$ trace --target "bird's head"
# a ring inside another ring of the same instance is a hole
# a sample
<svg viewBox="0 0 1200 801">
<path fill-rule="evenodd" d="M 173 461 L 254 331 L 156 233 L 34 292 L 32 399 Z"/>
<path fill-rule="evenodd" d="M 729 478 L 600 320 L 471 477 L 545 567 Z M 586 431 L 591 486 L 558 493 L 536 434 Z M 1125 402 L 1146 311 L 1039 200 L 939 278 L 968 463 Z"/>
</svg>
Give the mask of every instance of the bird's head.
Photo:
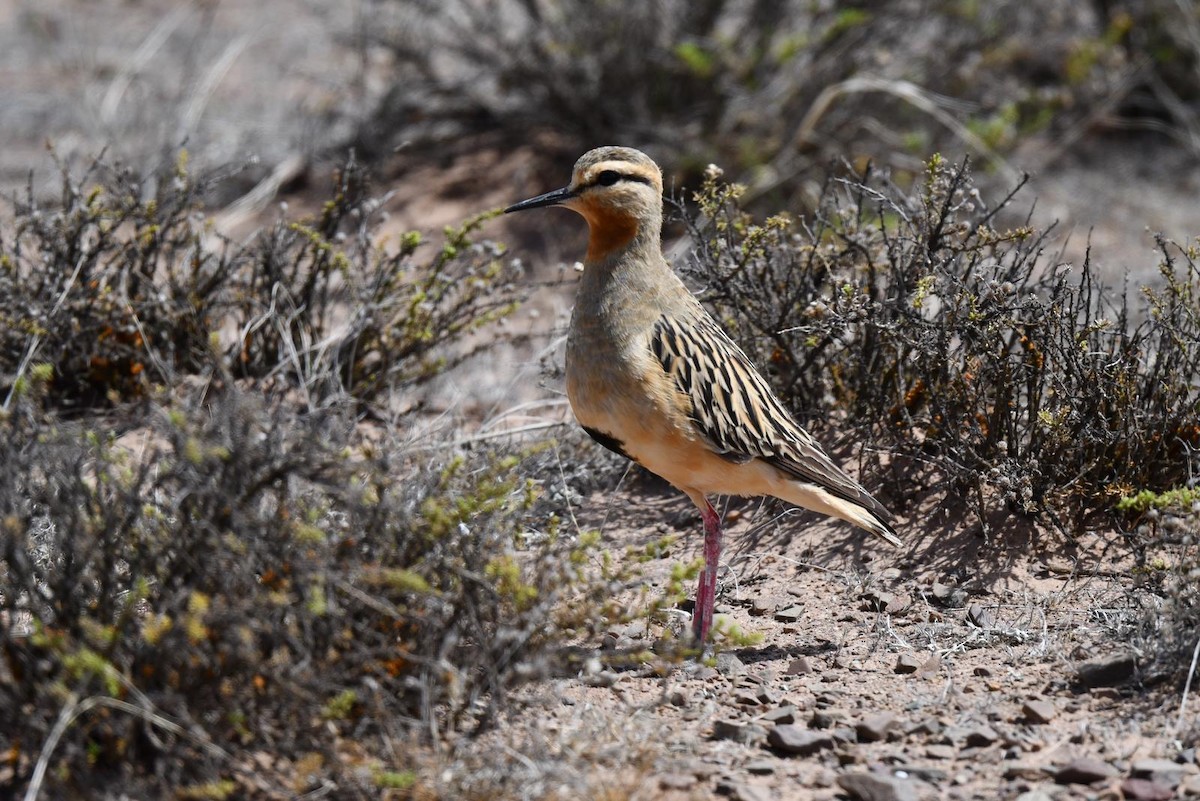
<svg viewBox="0 0 1200 801">
<path fill-rule="evenodd" d="M 641 228 L 648 228 L 656 237 L 660 232 L 662 216 L 662 174 L 656 163 L 637 149 L 610 146 L 591 150 L 579 158 L 575 165 L 570 183 L 565 187 L 515 204 L 505 209 L 506 213 L 551 206 L 561 206 L 577 212 L 587 220 L 590 232 L 589 258 L 628 242 Z"/>
</svg>

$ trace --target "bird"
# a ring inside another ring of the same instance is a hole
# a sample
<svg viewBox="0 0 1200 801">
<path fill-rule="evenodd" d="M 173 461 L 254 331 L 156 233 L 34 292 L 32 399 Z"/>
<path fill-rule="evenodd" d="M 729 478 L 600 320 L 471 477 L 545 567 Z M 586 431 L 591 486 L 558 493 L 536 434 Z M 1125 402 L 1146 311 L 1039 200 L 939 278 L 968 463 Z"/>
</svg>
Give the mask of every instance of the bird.
<svg viewBox="0 0 1200 801">
<path fill-rule="evenodd" d="M 708 498 L 713 495 L 770 496 L 852 523 L 896 546 L 902 545 L 886 508 L 830 459 L 811 435 L 795 420 L 741 348 L 725 332 L 672 269 L 662 251 L 663 187 L 661 168 L 646 154 L 634 148 L 609 146 L 589 150 L 577 159 L 568 186 L 507 206 L 505 214 L 558 206 L 582 215 L 588 227 L 588 244 L 566 344 L 566 389 L 571 409 L 586 433 L 603 446 L 635 462 L 686 494 L 700 511 L 704 529 L 703 559 L 692 620 L 692 632 L 703 648 L 712 627 L 723 534 L 721 518 Z"/>
</svg>

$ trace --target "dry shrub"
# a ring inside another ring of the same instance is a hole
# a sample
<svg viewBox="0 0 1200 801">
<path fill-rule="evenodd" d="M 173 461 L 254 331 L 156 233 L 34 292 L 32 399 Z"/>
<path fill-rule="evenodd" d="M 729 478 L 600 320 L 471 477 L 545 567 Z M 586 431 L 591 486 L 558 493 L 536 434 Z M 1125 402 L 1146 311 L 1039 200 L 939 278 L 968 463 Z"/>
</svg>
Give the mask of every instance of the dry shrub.
<svg viewBox="0 0 1200 801">
<path fill-rule="evenodd" d="M 996 505 L 1062 523 L 1061 514 L 1113 509 L 1118 498 L 1143 489 L 1159 491 L 1182 485 L 1196 475 L 1200 450 L 1200 271 L 1194 250 L 1160 239 L 1163 284 L 1135 295 L 1104 286 L 1086 261 L 1079 269 L 1045 259 L 1046 238 L 1027 227 L 1004 231 L 993 228 L 994 213 L 973 188 L 965 164 L 956 167 L 934 158 L 923 183 L 907 193 L 875 174 L 829 181 L 816 215 L 806 224 L 781 214 L 758 224 L 738 208 L 739 189 L 711 176 L 697 197 L 706 225 L 691 225 L 698 247 L 693 268 L 709 286 L 705 299 L 756 359 L 804 421 L 819 428 L 831 420 L 869 443 L 864 460 L 878 472 L 886 453 L 894 506 L 915 495 L 910 488 L 932 489 L 948 498 L 965 496 L 982 521 Z"/>
</svg>

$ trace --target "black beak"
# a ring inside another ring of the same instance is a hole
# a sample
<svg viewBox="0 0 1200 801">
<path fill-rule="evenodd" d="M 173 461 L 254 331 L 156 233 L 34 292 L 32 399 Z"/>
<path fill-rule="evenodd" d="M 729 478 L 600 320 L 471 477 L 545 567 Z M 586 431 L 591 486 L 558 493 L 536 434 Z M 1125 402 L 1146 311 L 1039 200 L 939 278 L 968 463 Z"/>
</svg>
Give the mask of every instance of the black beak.
<svg viewBox="0 0 1200 801">
<path fill-rule="evenodd" d="M 575 196 L 575 192 L 568 187 L 564 187 L 514 204 L 504 209 L 504 213 L 508 213 L 537 208 L 557 205 Z"/>
</svg>

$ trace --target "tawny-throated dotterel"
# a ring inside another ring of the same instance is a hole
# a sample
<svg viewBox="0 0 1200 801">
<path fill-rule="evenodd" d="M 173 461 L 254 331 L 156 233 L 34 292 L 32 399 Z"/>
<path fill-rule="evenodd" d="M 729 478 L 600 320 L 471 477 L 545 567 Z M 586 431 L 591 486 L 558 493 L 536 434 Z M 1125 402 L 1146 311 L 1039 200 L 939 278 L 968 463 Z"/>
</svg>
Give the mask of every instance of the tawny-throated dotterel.
<svg viewBox="0 0 1200 801">
<path fill-rule="evenodd" d="M 702 644 L 712 626 L 722 537 L 720 517 L 707 498 L 711 495 L 770 496 L 848 521 L 896 545 L 901 545 L 882 505 L 830 460 L 813 438 L 793 419 L 745 354 L 716 323 L 670 267 L 660 248 L 663 211 L 661 171 L 654 161 L 636 149 L 603 146 L 585 153 L 576 163 L 568 186 L 512 205 L 506 213 L 557 205 L 581 214 L 589 226 L 589 242 L 567 342 L 566 381 L 570 405 L 584 430 L 602 445 L 642 465 L 688 495 L 703 514 L 705 566 L 700 577 L 692 626 Z"/>
</svg>

